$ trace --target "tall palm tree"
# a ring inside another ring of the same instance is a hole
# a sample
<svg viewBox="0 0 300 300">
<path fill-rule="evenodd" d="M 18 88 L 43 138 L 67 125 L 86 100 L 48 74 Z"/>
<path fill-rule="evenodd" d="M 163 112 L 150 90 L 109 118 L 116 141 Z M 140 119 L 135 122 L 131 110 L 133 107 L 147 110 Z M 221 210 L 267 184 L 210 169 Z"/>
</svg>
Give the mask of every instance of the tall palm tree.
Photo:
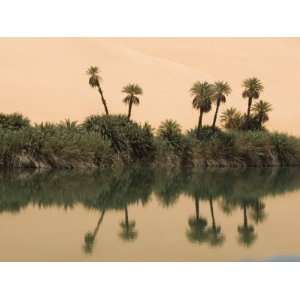
<svg viewBox="0 0 300 300">
<path fill-rule="evenodd" d="M 250 116 L 251 108 L 253 99 L 258 99 L 261 93 L 264 89 L 264 87 L 261 81 L 258 79 L 254 77 L 253 78 L 249 78 L 243 81 L 242 87 L 244 88 L 242 95 L 243 98 L 247 98 L 248 100 L 247 116 L 247 120 L 249 120 Z"/>
<path fill-rule="evenodd" d="M 97 66 L 90 66 L 90 67 L 87 71 L 87 75 L 89 75 L 89 85 L 93 88 L 97 88 L 99 93 L 101 97 L 102 103 L 104 107 L 106 115 L 109 115 L 107 104 L 105 99 L 103 93 L 100 83 L 101 79 L 102 80 L 99 74 L 99 70 Z"/>
<path fill-rule="evenodd" d="M 124 103 L 129 105 L 128 114 L 128 120 L 130 120 L 132 107 L 133 103 L 135 105 L 139 105 L 140 101 L 138 97 L 136 96 L 144 94 L 142 89 L 139 85 L 135 84 L 129 84 L 124 87 L 123 86 L 122 92 L 127 94 L 127 95 L 123 100 Z"/>
<path fill-rule="evenodd" d="M 95 239 L 98 232 L 101 224 L 103 221 L 105 213 L 105 210 L 103 210 L 98 221 L 96 226 L 93 232 L 87 232 L 84 238 L 84 251 L 87 253 L 91 253 L 93 250 Z"/>
<path fill-rule="evenodd" d="M 234 108 L 232 107 L 227 109 L 222 113 L 221 118 L 221 122 L 225 128 L 230 129 L 238 129 L 240 125 L 241 117 L 240 111 L 239 113 L 236 108 Z"/>
<path fill-rule="evenodd" d="M 252 108 L 252 110 L 257 118 L 258 118 L 258 120 L 260 128 L 262 128 L 262 124 L 268 121 L 269 119 L 268 113 L 272 110 L 272 108 L 271 104 L 265 101 L 261 100 L 260 101 L 254 104 Z"/>
<path fill-rule="evenodd" d="M 198 124 L 197 133 L 198 139 L 200 136 L 200 131 L 202 127 L 202 123 L 203 113 L 207 113 L 211 110 L 212 96 L 213 98 L 214 91 L 213 86 L 207 82 L 202 82 L 196 81 L 198 82 L 195 82 L 190 90 L 191 94 L 194 98 L 193 99 L 192 104 L 195 109 L 199 110 L 199 117 Z"/>
<path fill-rule="evenodd" d="M 138 234 L 136 230 L 135 229 L 135 225 L 136 225 L 135 221 L 129 221 L 127 205 L 126 205 L 124 209 L 125 215 L 125 220 L 120 223 L 121 228 L 122 230 L 119 235 L 124 241 L 132 241 L 136 239 Z"/>
<path fill-rule="evenodd" d="M 214 91 L 215 93 L 213 99 L 216 105 L 216 110 L 214 116 L 212 127 L 214 130 L 215 128 L 216 122 L 219 109 L 221 103 L 225 103 L 226 101 L 226 96 L 227 96 L 231 93 L 231 89 L 230 85 L 226 82 L 220 81 L 218 81 L 214 83 Z"/>
</svg>

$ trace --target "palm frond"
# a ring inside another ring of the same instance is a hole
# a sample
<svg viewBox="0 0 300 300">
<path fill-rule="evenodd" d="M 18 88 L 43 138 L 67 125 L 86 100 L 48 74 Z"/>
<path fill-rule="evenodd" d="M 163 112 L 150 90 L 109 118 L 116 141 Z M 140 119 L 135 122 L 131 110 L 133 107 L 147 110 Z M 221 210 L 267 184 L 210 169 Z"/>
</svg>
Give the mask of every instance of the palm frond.
<svg viewBox="0 0 300 300">
<path fill-rule="evenodd" d="M 143 94 L 143 90 L 142 89 L 138 84 L 131 83 L 129 84 L 124 87 L 123 86 L 122 92 L 125 93 L 132 95 L 141 95 Z"/>
</svg>

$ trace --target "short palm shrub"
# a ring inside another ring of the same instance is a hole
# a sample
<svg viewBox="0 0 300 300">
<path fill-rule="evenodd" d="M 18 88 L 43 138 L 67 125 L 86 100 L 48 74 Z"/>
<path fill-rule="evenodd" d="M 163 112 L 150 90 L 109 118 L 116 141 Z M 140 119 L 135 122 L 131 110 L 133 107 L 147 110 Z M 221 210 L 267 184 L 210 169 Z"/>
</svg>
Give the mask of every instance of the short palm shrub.
<svg viewBox="0 0 300 300">
<path fill-rule="evenodd" d="M 162 139 L 168 143 L 179 151 L 181 147 L 182 143 L 182 137 L 181 127 L 176 121 L 169 119 L 161 123 L 161 124 L 158 129 L 157 136 Z"/>
</svg>

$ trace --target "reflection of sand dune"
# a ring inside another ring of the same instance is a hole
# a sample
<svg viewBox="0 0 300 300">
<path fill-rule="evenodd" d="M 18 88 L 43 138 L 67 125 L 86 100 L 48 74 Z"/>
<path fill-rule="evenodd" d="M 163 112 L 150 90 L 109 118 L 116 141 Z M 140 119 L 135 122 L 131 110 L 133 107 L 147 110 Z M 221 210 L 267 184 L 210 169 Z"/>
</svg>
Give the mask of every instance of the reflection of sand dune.
<svg viewBox="0 0 300 300">
<path fill-rule="evenodd" d="M 142 85 L 145 93 L 141 107 L 133 110 L 133 117 L 141 121 L 147 120 L 156 125 L 165 118 L 175 118 L 187 128 L 195 125 L 197 114 L 191 107 L 191 100 L 188 90 L 196 79 L 212 81 L 220 79 L 228 80 L 232 84 L 233 92 L 229 105 L 234 105 L 240 108 L 245 108 L 245 101 L 241 99 L 241 80 L 252 75 L 258 76 L 264 81 L 266 88 L 263 98 L 273 102 L 274 108 L 270 124 L 272 128 L 298 133 L 297 129 L 300 111 L 297 107 L 298 103 L 297 87 L 300 79 L 300 70 L 297 66 L 300 61 L 300 39 L 249 39 L 245 40 L 233 39 L 224 40 L 208 39 L 54 39 L 1 39 L 0 76 L 1 110 L 6 112 L 17 111 L 23 112 L 35 121 L 48 120 L 59 120 L 68 117 L 81 120 L 89 114 L 102 111 L 97 93 L 89 88 L 85 71 L 90 64 L 97 64 L 102 69 L 104 91 L 113 112 L 123 112 L 127 110 L 121 102 L 122 96 L 120 92 L 121 87 L 132 80 Z M 213 114 L 209 114 L 204 120 L 210 122 Z M 292 109 L 293 104 L 296 108 Z"/>
</svg>

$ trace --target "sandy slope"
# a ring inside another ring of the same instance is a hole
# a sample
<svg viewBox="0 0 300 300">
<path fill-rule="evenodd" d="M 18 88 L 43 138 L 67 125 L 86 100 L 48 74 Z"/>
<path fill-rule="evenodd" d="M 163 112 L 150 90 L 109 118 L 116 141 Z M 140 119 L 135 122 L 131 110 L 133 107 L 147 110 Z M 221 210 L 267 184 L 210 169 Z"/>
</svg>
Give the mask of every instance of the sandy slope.
<svg viewBox="0 0 300 300">
<path fill-rule="evenodd" d="M 85 71 L 90 64 L 98 65 L 102 71 L 104 92 L 112 112 L 126 112 L 126 107 L 121 103 L 122 96 L 121 87 L 131 81 L 139 83 L 144 89 L 141 107 L 134 108 L 133 118 L 142 121 L 147 120 L 156 126 L 167 117 L 177 119 L 186 128 L 192 127 L 196 122 L 197 114 L 191 107 L 190 87 L 195 80 L 206 80 L 211 81 L 223 79 L 231 83 L 233 92 L 226 106 L 234 105 L 242 109 L 246 108 L 245 100 L 241 98 L 241 81 L 248 76 L 258 76 L 265 84 L 266 88 L 262 98 L 273 103 L 274 111 L 271 116 L 270 128 L 300 134 L 299 86 L 300 82 L 300 39 L 0 39 L 0 87 L 1 111 L 8 112 L 17 111 L 22 112 L 35 121 L 49 120 L 57 121 L 67 117 L 80 120 L 90 114 L 102 111 L 97 92 L 88 86 Z M 205 122 L 211 123 L 212 112 L 205 117 Z"/>
</svg>

